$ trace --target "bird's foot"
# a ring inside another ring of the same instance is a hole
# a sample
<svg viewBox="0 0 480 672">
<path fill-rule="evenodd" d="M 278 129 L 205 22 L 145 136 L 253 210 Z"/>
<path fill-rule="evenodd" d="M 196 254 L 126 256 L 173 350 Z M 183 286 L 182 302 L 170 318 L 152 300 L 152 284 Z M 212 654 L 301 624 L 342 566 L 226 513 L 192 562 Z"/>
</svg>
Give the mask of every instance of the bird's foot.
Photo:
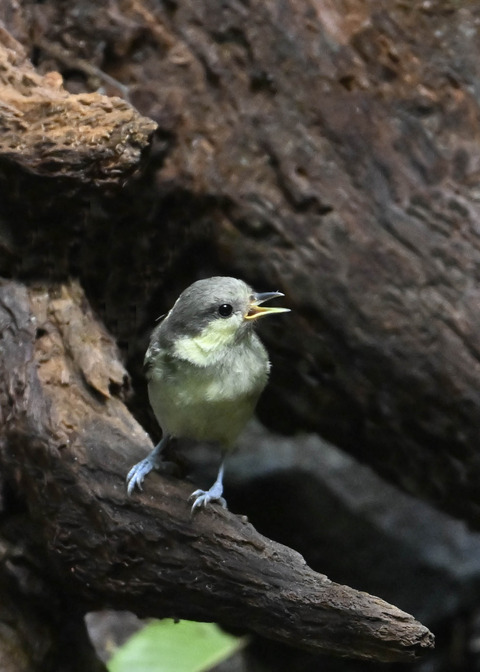
<svg viewBox="0 0 480 672">
<path fill-rule="evenodd" d="M 210 489 L 206 491 L 199 489 L 193 492 L 190 497 L 189 501 L 193 500 L 192 513 L 198 508 L 202 507 L 206 508 L 211 502 L 218 502 L 223 508 L 227 508 L 226 500 L 222 497 L 223 489 L 222 484 L 215 483 Z"/>
<path fill-rule="evenodd" d="M 146 458 L 134 465 L 130 470 L 126 478 L 128 496 L 132 494 L 136 487 L 141 491 L 143 482 L 146 476 L 154 469 L 158 469 L 163 465 L 162 454 L 165 449 L 169 444 L 173 438 L 168 434 L 165 434 L 160 441 Z"/>
<path fill-rule="evenodd" d="M 143 490 L 142 485 L 145 478 L 151 471 L 160 467 L 162 463 L 160 456 L 152 453 L 131 468 L 126 478 L 128 495 L 131 496 L 136 487 L 141 491 Z"/>
</svg>

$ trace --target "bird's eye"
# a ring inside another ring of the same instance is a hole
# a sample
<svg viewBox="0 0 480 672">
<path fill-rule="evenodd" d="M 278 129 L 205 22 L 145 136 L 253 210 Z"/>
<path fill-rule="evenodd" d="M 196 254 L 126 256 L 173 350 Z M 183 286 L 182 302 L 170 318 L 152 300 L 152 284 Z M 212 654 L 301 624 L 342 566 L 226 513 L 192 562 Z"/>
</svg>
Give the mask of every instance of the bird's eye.
<svg viewBox="0 0 480 672">
<path fill-rule="evenodd" d="M 218 311 L 219 315 L 223 317 L 227 317 L 231 315 L 233 311 L 233 309 L 232 305 L 228 304 L 223 304 L 219 306 Z"/>
</svg>

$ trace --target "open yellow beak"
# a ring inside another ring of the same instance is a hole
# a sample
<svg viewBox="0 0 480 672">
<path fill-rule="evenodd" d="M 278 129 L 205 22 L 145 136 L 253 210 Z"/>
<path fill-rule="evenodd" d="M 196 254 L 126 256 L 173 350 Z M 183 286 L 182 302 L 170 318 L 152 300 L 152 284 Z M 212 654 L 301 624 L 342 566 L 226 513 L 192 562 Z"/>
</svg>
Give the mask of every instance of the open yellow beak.
<svg viewBox="0 0 480 672">
<path fill-rule="evenodd" d="M 271 299 L 284 296 L 284 294 L 280 292 L 266 292 L 264 293 L 254 293 L 252 296 L 248 312 L 244 317 L 245 320 L 254 320 L 266 315 L 276 314 L 277 313 L 290 312 L 291 309 L 279 307 L 264 307 L 259 305 Z"/>
</svg>

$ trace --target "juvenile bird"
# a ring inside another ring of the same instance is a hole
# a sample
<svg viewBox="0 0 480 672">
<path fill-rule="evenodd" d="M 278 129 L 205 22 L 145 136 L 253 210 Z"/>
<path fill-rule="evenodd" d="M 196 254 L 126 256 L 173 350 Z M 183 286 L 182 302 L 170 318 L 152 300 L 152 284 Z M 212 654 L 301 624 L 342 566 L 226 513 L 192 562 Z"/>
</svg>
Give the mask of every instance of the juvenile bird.
<svg viewBox="0 0 480 672">
<path fill-rule="evenodd" d="M 232 449 L 237 437 L 253 413 L 258 398 L 267 383 L 270 364 L 266 350 L 254 330 L 255 321 L 260 317 L 290 311 L 286 308 L 261 306 L 267 300 L 283 296 L 281 292 L 256 293 L 243 281 L 230 277 L 214 277 L 194 282 L 179 297 L 171 310 L 153 332 L 145 358 L 149 400 L 163 433 L 162 439 L 149 455 L 133 467 L 127 475 L 127 488 L 130 495 L 137 486 L 141 491 L 143 481 L 150 471 L 159 467 L 162 461 L 162 453 L 172 438 L 186 438 L 201 441 L 218 442 L 222 449 L 222 460 L 216 481 L 208 491 L 197 490 L 190 496 L 193 501 L 192 510 L 216 501 L 226 508 L 226 503 L 222 496 L 225 453 Z"/>
</svg>

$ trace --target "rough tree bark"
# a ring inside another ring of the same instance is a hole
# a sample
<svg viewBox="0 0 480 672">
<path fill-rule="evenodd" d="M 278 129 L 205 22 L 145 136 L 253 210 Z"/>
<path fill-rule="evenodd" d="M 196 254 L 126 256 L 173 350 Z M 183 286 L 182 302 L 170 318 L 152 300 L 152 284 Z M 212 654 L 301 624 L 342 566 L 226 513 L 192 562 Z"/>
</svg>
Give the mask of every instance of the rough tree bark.
<svg viewBox="0 0 480 672">
<path fill-rule="evenodd" d="M 160 126 L 143 171 L 125 183 L 124 179 L 135 167 L 153 124 L 135 116 L 126 104 L 84 94 L 74 100 L 60 92 L 55 74 L 38 79 L 7 35 L 9 51 L 0 74 L 3 83 L 2 132 L 10 141 L 0 152 L 1 230 L 0 261 L 4 274 L 30 283 L 76 276 L 129 357 L 129 368 L 136 373 L 146 330 L 186 284 L 200 275 L 223 272 L 244 277 L 258 287 L 283 289 L 294 312 L 287 331 L 268 324 L 264 335 L 274 356 L 273 380 L 261 407 L 262 418 L 283 431 L 312 428 L 370 464 L 393 481 L 479 527 L 479 431 L 478 226 L 478 45 L 470 28 L 479 17 L 476 5 L 440 2 L 408 7 L 402 2 L 226 1 L 165 2 L 113 0 L 101 8 L 92 0 L 34 3 L 27 0 L 2 6 L 7 24 L 30 50 L 42 72 L 61 70 L 69 87 L 112 86 L 112 77 L 127 86 L 131 102 Z M 26 90 L 34 103 L 37 87 L 45 89 L 38 107 L 21 98 Z M 94 129 L 93 154 L 81 151 Z M 20 505 L 8 486 L 5 501 Z M 19 137 L 30 141 L 20 153 Z M 79 136 L 77 149 L 67 143 Z"/>
<path fill-rule="evenodd" d="M 14 619 L 18 626 L 3 639 L 7 669 L 84 669 L 102 666 L 92 662 L 81 617 L 87 610 L 109 606 L 134 610 L 137 614 L 217 620 L 237 629 L 247 623 L 254 632 L 307 648 L 382 660 L 411 659 L 433 643 L 431 634 L 411 617 L 379 599 L 333 583 L 308 569 L 300 555 L 258 535 L 247 523 L 229 513 L 202 513 L 191 520 L 186 485 L 165 480 L 148 495 L 127 501 L 124 479 L 127 468 L 150 443 L 117 396 L 129 381 L 107 333 L 96 322 L 78 285 L 48 290 L 45 285 L 35 290 L 7 282 L 1 287 L 2 469 L 3 509 L 7 518 L 2 530 L 4 550 L 1 577 L 6 594 L 2 613 L 5 623 Z M 127 174 L 138 162 L 139 152 L 153 126 L 120 100 L 110 103 L 98 95 L 70 97 L 62 90 L 56 77 L 38 77 L 12 42 L 1 51 L 4 72 L 3 159 L 21 170 L 42 178 L 45 174 L 89 186 Z M 50 606 L 38 613 L 40 602 Z M 63 127 L 65 117 L 73 127 Z M 32 597 L 33 582 L 39 583 Z"/>
<path fill-rule="evenodd" d="M 71 95 L 62 88 L 63 81 L 60 73 L 52 72 L 43 77 L 36 73 L 21 46 L 4 29 L 0 29 L 0 82 L 1 118 L 0 153 L 4 167 L 9 165 L 14 169 L 22 169 L 32 174 L 54 178 L 70 177 L 80 184 L 117 184 L 138 168 L 140 151 L 147 145 L 149 137 L 156 127 L 155 122 L 139 115 L 129 104 L 120 99 L 113 99 L 97 94 Z"/>
<path fill-rule="evenodd" d="M 82 192 L 79 181 L 56 191 L 54 203 L 42 182 L 29 180 L 4 164 L 0 175 L 8 221 L 16 222 L 4 235 L 2 259 L 6 273 L 26 279 L 47 275 L 62 280 L 70 274 L 79 276 L 88 295 L 131 356 L 134 371 L 146 328 L 197 275 L 219 272 L 241 275 L 256 285 L 283 289 L 294 312 L 288 331 L 274 334 L 275 325 L 267 325 L 265 333 L 277 358 L 272 383 L 261 408 L 263 419 L 283 430 L 311 428 L 370 464 L 391 480 L 479 527 L 480 459 L 477 444 L 480 429 L 478 287 L 478 102 L 472 92 L 477 91 L 479 51 L 471 30 L 480 12 L 475 4 L 440 2 L 421 4 L 370 0 L 266 2 L 128 2 L 114 0 L 101 9 L 94 0 L 65 3 L 25 1 L 6 6 L 5 21 L 30 48 L 43 71 L 59 68 L 70 87 L 109 86 L 101 71 L 123 82 L 133 103 L 160 124 L 146 180 L 137 180 L 106 202 L 104 192 Z M 27 214 L 17 193 L 30 193 L 30 208 Z"/>
</svg>

